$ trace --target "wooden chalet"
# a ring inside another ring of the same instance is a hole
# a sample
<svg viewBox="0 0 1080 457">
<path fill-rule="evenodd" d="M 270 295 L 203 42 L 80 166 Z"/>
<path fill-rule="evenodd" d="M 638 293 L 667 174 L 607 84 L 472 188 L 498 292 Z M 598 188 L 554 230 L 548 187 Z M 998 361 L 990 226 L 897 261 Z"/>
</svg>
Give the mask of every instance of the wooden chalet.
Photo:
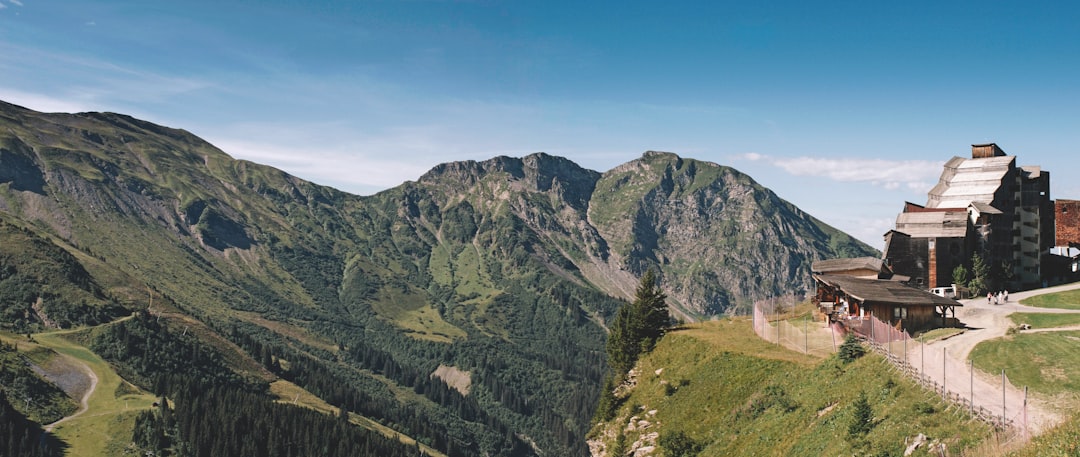
<svg viewBox="0 0 1080 457">
<path fill-rule="evenodd" d="M 955 316 L 955 308 L 963 305 L 955 300 L 939 296 L 924 290 L 914 288 L 897 281 L 841 275 L 813 274 L 817 287 L 817 293 L 815 300 L 822 312 L 827 315 L 830 321 L 844 323 L 874 317 L 908 333 L 942 327 L 950 327 L 960 325 Z"/>
</svg>

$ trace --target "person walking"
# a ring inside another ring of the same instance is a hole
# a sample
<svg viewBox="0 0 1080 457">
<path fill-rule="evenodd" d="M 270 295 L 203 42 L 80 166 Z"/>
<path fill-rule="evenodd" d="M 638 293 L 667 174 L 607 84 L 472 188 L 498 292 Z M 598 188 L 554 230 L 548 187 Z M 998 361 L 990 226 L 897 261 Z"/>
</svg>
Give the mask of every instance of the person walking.
<svg viewBox="0 0 1080 457">
<path fill-rule="evenodd" d="M 992 292 L 988 292 L 987 297 L 987 301 L 988 305 L 992 304 L 993 297 L 993 293 Z"/>
<path fill-rule="evenodd" d="M 1003 298 L 1003 302 L 1007 303 L 1008 301 L 1008 292 L 1007 290 L 1003 290 L 1002 292 Z"/>
</svg>

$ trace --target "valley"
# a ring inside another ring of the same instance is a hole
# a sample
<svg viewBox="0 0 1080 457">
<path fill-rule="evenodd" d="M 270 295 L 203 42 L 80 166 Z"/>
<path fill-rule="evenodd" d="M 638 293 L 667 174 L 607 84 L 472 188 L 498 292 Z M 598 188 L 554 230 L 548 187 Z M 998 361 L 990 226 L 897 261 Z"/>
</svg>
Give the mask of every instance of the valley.
<svg viewBox="0 0 1080 457">
<path fill-rule="evenodd" d="M 185 131 L 114 113 L 46 114 L 0 103 L 0 329 L 19 353 L 10 352 L 13 367 L 50 351 L 72 358 L 73 375 L 87 367 L 84 413 L 78 393 L 71 398 L 39 376 L 13 369 L 11 377 L 49 394 L 51 404 L 38 407 L 9 403 L 31 430 L 54 422 L 52 455 L 105 455 L 129 448 L 161 455 L 295 455 L 296 450 L 324 446 L 329 455 L 495 456 L 588 455 L 588 437 L 609 363 L 604 346 L 618 311 L 633 295 L 638 277 L 653 271 L 672 313 L 688 326 L 663 339 L 658 350 L 669 362 L 645 361 L 641 383 L 664 380 L 661 394 L 640 403 L 665 405 L 656 416 L 674 424 L 672 412 L 715 398 L 709 418 L 685 414 L 704 425 L 718 418 L 735 420 L 733 436 L 718 430 L 709 438 L 734 442 L 714 452 L 763 452 L 765 441 L 753 445 L 747 436 L 830 423 L 823 433 L 834 433 L 839 419 L 828 419 L 863 389 L 879 412 L 914 402 L 928 405 L 924 412 L 899 411 L 887 414 L 924 424 L 941 442 L 961 449 L 975 448 L 988 432 L 978 427 L 945 423 L 943 408 L 868 359 L 848 368 L 745 340 L 743 320 L 756 301 L 805 294 L 811 288 L 810 263 L 825 258 L 877 255 L 878 252 L 799 209 L 736 169 L 655 150 L 606 172 L 587 170 L 564 158 L 541 154 L 438 165 L 417 179 L 370 196 L 355 196 L 229 155 Z M 837 445 L 793 435 L 781 448 L 845 452 L 902 440 L 913 428 L 867 441 Z M 830 377 L 880 379 L 888 392 L 868 388 L 842 390 Z M 742 398 L 764 398 L 763 403 L 737 406 L 730 394 L 706 391 L 688 394 L 709 385 L 731 384 Z M 687 354 L 732 376 L 723 380 L 696 372 L 677 358 Z M 692 440 L 704 440 L 701 427 L 683 431 Z M 788 379 L 758 393 L 765 379 Z M 776 423 L 758 423 L 780 406 Z"/>
</svg>

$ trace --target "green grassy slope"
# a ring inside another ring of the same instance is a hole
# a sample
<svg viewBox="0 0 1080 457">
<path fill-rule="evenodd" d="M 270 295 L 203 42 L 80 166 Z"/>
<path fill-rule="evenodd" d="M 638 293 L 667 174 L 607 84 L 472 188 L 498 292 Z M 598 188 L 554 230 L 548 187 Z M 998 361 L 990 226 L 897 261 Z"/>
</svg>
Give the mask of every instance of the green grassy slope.
<svg viewBox="0 0 1080 457">
<path fill-rule="evenodd" d="M 1080 309 L 1080 290 L 1073 290 L 1055 293 L 1038 295 L 1026 298 L 1020 301 L 1020 303 L 1029 306 L 1051 308 L 1074 309 Z"/>
<path fill-rule="evenodd" d="M 5 316 L 25 319 L 10 328 L 38 330 L 51 325 L 27 310 L 39 298 L 47 316 L 71 315 L 61 325 L 92 324 L 150 306 L 156 316 L 163 313 L 170 337 L 194 338 L 246 372 L 285 378 L 335 406 L 344 404 L 442 451 L 451 447 L 465 455 L 505 454 L 533 446 L 549 455 L 579 455 L 604 368 L 604 322 L 618 306 L 627 278 L 649 266 L 660 267 L 682 304 L 712 315 L 755 294 L 771 294 L 805 280 L 810 259 L 862 247 L 843 240 L 733 170 L 662 153 L 643 157 L 651 171 L 632 191 L 598 190 L 601 174 L 545 154 L 440 165 L 418 180 L 369 197 L 354 196 L 295 178 L 272 168 L 234 159 L 192 134 L 113 113 L 43 114 L 0 103 L 0 218 L 19 230 L 0 231 L 1 250 L 19 246 L 0 266 L 0 279 L 19 283 L 19 296 L 0 303 Z M 431 374 L 440 364 L 470 373 L 471 393 L 461 397 Z M 125 367 L 146 390 L 159 375 L 146 363 Z M 685 246 L 737 252 L 741 257 L 719 262 Z M 121 362 L 134 349 L 117 343 L 124 335 L 114 335 L 109 363 Z M 740 205 L 727 199 L 736 187 L 752 190 Z M 592 209 L 611 236 L 611 244 L 588 218 Z M 732 224 L 729 215 L 757 215 L 752 224 Z M 626 219 L 644 230 L 608 230 Z M 791 233 L 811 232 L 812 240 L 792 241 Z M 667 210 L 671 199 L 688 206 Z M 763 264 L 771 274 L 760 281 Z M 159 348 L 170 342 L 151 338 Z"/>
<path fill-rule="evenodd" d="M 871 354 L 846 365 L 834 358 L 822 360 L 810 358 L 764 342 L 753 334 L 747 321 L 738 318 L 696 325 L 666 335 L 654 352 L 640 361 L 637 383 L 620 409 L 617 419 L 592 431 L 609 450 L 620 445 L 626 450 L 648 433 L 657 433 L 662 455 L 671 455 L 673 443 L 696 443 L 701 456 L 876 455 L 902 455 L 907 442 L 922 432 L 933 442 L 946 444 L 950 455 L 958 455 L 990 437 L 991 428 L 942 403 L 938 397 L 897 374 L 882 358 Z M 864 394 L 872 410 L 873 423 L 869 433 L 850 435 L 855 400 Z M 627 431 L 633 416 L 637 430 Z M 925 447 L 914 455 L 927 455 Z M 650 423 L 642 430 L 640 420 Z"/>
</svg>

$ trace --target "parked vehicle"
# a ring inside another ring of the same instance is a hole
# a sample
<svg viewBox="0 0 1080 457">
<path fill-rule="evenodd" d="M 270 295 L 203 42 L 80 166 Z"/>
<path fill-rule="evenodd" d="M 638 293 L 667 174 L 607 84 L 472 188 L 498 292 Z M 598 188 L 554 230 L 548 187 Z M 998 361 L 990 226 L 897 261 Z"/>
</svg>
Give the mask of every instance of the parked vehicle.
<svg viewBox="0 0 1080 457">
<path fill-rule="evenodd" d="M 957 297 L 955 288 L 951 286 L 947 286 L 945 287 L 938 287 L 930 289 L 930 292 L 936 295 L 943 297 L 952 299 L 956 299 Z"/>
</svg>

